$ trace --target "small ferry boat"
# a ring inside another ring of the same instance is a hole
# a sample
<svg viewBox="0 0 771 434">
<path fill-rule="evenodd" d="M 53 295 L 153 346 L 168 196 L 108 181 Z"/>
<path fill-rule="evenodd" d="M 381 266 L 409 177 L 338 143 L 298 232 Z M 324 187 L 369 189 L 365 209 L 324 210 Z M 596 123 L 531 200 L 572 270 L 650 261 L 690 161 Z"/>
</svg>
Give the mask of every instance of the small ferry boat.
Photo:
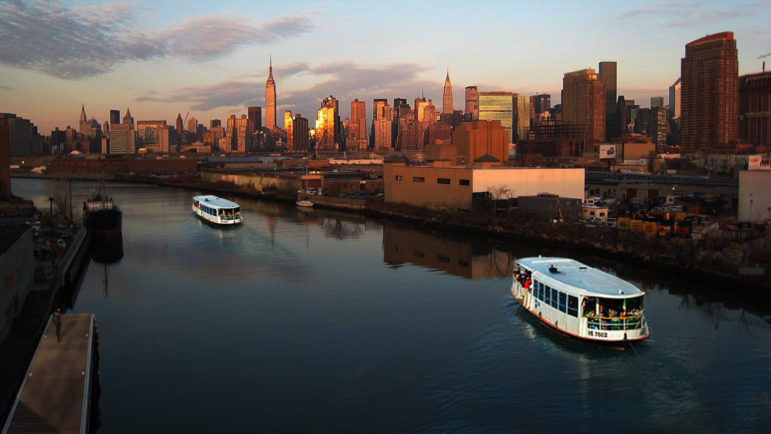
<svg viewBox="0 0 771 434">
<path fill-rule="evenodd" d="M 213 224 L 222 225 L 234 225 L 242 223 L 243 221 L 240 211 L 240 207 L 237 203 L 211 195 L 193 196 L 192 210 L 195 214 L 205 221 Z"/>
<path fill-rule="evenodd" d="M 312 207 L 315 205 L 314 204 L 311 200 L 305 199 L 301 200 L 296 201 L 296 205 L 300 207 Z"/>
<path fill-rule="evenodd" d="M 644 293 L 637 287 L 622 279 L 569 258 L 551 257 L 530 257 L 517 260 L 514 269 L 514 276 L 511 293 L 520 304 L 544 324 L 562 333 L 581 340 L 604 343 L 622 344 L 628 341 L 639 341 L 650 336 L 644 314 L 643 303 Z"/>
</svg>

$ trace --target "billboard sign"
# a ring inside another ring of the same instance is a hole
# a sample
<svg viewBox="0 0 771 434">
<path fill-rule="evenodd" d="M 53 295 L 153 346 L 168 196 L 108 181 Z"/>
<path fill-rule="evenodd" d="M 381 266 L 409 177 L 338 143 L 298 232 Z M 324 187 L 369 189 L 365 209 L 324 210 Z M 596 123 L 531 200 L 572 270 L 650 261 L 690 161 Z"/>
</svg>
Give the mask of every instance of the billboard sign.
<svg viewBox="0 0 771 434">
<path fill-rule="evenodd" d="M 599 159 L 616 159 L 617 154 L 616 153 L 616 144 L 604 144 L 600 145 L 599 152 Z"/>
</svg>

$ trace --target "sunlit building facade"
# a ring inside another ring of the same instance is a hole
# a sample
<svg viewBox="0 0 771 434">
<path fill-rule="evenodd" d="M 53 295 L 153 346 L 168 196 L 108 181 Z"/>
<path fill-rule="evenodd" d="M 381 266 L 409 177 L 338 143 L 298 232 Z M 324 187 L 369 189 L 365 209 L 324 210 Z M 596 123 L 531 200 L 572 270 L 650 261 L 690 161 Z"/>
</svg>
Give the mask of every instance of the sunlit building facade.
<svg viewBox="0 0 771 434">
<path fill-rule="evenodd" d="M 512 143 L 513 136 L 514 114 L 514 93 L 505 91 L 490 91 L 488 92 L 479 92 L 479 120 L 499 121 L 501 126 L 507 131 L 507 143 Z"/>
</svg>

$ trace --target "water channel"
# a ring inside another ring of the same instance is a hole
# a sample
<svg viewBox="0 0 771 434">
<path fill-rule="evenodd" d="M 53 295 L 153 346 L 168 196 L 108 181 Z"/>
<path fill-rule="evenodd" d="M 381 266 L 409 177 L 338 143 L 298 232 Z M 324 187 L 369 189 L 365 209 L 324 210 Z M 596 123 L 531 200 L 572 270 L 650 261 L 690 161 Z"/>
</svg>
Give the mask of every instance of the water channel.
<svg viewBox="0 0 771 434">
<path fill-rule="evenodd" d="M 238 198 L 245 221 L 240 227 L 221 229 L 204 224 L 189 212 L 194 191 L 129 184 L 107 184 L 108 190 L 123 211 L 123 255 L 110 265 L 91 261 L 86 268 L 71 311 L 95 313 L 100 335 L 100 432 L 422 432 L 517 432 L 622 430 L 631 431 L 762 431 L 771 425 L 771 315 L 744 304 L 706 295 L 679 276 L 655 274 L 643 268 L 573 253 L 572 257 L 621 276 L 646 291 L 646 313 L 652 334 L 649 340 L 623 352 L 568 341 L 537 324 L 511 299 L 510 261 L 516 257 L 566 253 L 533 245 L 518 245 L 422 231 L 414 227 L 321 209 L 299 209 L 293 205 Z M 12 179 L 12 192 L 47 210 L 52 181 Z M 80 204 L 94 184 L 74 182 L 73 203 Z M 712 295 L 726 288 L 706 288 Z"/>
</svg>

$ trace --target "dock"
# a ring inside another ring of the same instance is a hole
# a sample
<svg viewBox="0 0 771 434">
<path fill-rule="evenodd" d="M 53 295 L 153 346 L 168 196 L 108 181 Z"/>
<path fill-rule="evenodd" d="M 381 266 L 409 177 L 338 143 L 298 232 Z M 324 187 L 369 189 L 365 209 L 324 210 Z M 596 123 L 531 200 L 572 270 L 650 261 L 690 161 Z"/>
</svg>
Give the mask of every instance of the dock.
<svg viewBox="0 0 771 434">
<path fill-rule="evenodd" d="M 88 433 L 92 378 L 95 373 L 95 314 L 67 314 L 61 316 L 60 339 L 57 339 L 57 329 L 50 317 L 12 407 L 1 434 L 30 433 Z"/>
</svg>

